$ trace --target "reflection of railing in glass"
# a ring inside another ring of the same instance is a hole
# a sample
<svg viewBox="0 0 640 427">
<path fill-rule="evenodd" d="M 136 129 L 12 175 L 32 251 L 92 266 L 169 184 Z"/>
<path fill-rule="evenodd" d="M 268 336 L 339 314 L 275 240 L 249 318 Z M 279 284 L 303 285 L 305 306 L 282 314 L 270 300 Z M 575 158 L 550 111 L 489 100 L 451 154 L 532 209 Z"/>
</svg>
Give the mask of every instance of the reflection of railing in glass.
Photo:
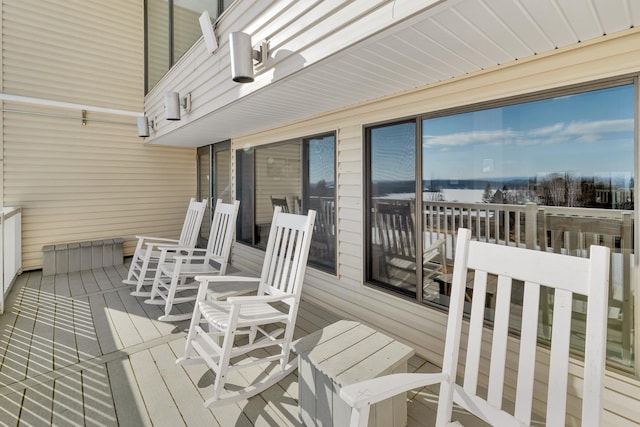
<svg viewBox="0 0 640 427">
<path fill-rule="evenodd" d="M 333 265 L 335 257 L 335 218 L 336 214 L 335 207 L 335 199 L 332 197 L 317 197 L 311 196 L 309 199 L 309 209 L 314 209 L 317 213 L 311 247 L 310 258 L 314 259 L 316 262 L 325 263 L 329 266 Z"/>
<path fill-rule="evenodd" d="M 588 257 L 590 245 L 596 244 L 611 248 L 611 273 L 610 277 L 608 333 L 610 359 L 630 367 L 633 363 L 633 317 L 632 271 L 634 267 L 633 226 L 633 212 L 626 210 L 596 209 L 540 206 L 530 203 L 524 205 L 510 205 L 479 203 L 463 203 L 430 201 L 423 203 L 422 217 L 424 233 L 432 239 L 446 239 L 447 258 L 451 263 L 455 253 L 455 231 L 460 227 L 470 228 L 474 239 L 498 244 L 523 247 L 583 257 Z M 574 327 L 578 337 L 580 325 L 584 326 L 580 319 L 585 313 L 584 301 L 575 300 L 573 304 L 576 321 Z M 542 305 L 542 339 L 551 320 L 550 316 L 552 300 L 548 298 L 546 307 Z M 444 300 L 432 299 L 437 303 Z M 574 341 L 579 345 L 580 339 Z"/>
</svg>

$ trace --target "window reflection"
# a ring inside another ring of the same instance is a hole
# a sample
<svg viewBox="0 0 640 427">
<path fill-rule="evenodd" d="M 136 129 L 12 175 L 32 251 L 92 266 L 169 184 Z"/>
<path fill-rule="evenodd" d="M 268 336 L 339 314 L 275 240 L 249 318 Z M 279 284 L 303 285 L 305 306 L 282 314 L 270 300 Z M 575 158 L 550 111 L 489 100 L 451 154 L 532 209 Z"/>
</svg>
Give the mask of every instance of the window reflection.
<svg viewBox="0 0 640 427">
<path fill-rule="evenodd" d="M 335 138 L 333 135 L 305 140 L 306 157 L 308 161 L 308 181 L 306 203 L 307 209 L 312 209 L 317 212 L 313 237 L 309 257 L 310 261 L 318 265 L 333 269 L 335 268 L 336 246 L 336 225 L 335 221 L 336 215 L 335 186 Z"/>
<path fill-rule="evenodd" d="M 237 236 L 237 240 L 263 248 L 266 247 L 274 209 L 279 206 L 283 212 L 306 214 L 310 208 L 317 211 L 309 258 L 309 263 L 334 272 L 336 260 L 336 234 L 335 165 L 335 135 L 328 135 L 263 146 L 236 151 L 237 175 L 236 186 L 236 197 L 241 201 Z"/>
<path fill-rule="evenodd" d="M 403 293 L 415 296 L 417 287 L 416 262 L 415 196 L 416 180 L 415 172 L 416 152 L 416 125 L 415 121 L 369 129 L 369 186 L 370 202 L 368 223 L 370 223 L 368 253 L 368 279 Z"/>
<path fill-rule="evenodd" d="M 146 91 L 148 92 L 202 35 L 198 19 L 205 7 L 214 22 L 224 10 L 226 10 L 234 0 L 219 0 L 195 2 L 191 0 L 146 0 L 146 65 Z"/>
<path fill-rule="evenodd" d="M 457 228 L 464 227 L 471 230 L 473 239 L 498 244 L 584 257 L 589 256 L 590 245 L 609 246 L 611 254 L 608 324 L 608 361 L 630 370 L 634 365 L 634 278 L 636 260 L 634 243 L 635 187 L 635 88 L 632 83 L 497 107 L 367 128 L 366 167 L 368 191 L 367 206 L 367 282 L 411 296 L 426 304 L 448 308 Z M 571 346 L 578 352 L 584 351 L 585 299 L 574 295 Z M 554 297 L 543 289 L 540 306 L 539 339 L 544 342 L 550 338 L 548 332 L 553 316 Z M 521 298 L 516 291 L 512 298 L 511 325 L 516 333 L 520 327 Z M 495 279 L 487 290 L 485 319 L 494 320 Z M 416 148 L 421 149 L 421 171 L 415 171 Z M 471 271 L 467 296 L 469 302 L 473 294 L 473 275 Z M 415 184 L 419 178 L 422 191 L 415 195 Z M 419 120 L 422 135 L 414 135 Z"/>
</svg>

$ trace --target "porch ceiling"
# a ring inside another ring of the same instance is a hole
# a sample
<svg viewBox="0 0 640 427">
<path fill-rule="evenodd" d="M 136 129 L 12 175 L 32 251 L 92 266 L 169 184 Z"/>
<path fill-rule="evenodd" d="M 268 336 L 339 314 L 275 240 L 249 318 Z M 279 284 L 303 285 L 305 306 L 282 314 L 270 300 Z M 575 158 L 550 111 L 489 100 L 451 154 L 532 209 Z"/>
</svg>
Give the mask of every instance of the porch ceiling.
<svg viewBox="0 0 640 427">
<path fill-rule="evenodd" d="M 634 0 L 447 0 L 404 21 L 383 29 L 372 37 L 355 44 L 293 74 L 276 81 L 261 89 L 153 140 L 152 144 L 195 147 L 267 129 L 345 107 L 365 102 L 540 54 L 625 30 L 640 24 L 640 3 Z"/>
</svg>

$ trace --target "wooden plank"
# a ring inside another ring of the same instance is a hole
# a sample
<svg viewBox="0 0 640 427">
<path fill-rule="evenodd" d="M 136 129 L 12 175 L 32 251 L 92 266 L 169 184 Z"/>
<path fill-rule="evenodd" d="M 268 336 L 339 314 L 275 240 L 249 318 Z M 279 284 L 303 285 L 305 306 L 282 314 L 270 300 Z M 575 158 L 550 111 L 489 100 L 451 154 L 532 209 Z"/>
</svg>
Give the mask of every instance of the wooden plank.
<svg viewBox="0 0 640 427">
<path fill-rule="evenodd" d="M 168 389 L 172 396 L 178 409 L 182 415 L 185 423 L 189 425 L 197 426 L 202 425 L 212 426 L 219 425 L 212 413 L 209 409 L 204 406 L 204 402 L 187 375 L 180 367 L 175 365 L 176 356 L 168 345 L 166 344 L 150 349 L 150 352 L 164 381 L 167 385 Z"/>
<path fill-rule="evenodd" d="M 94 322 L 88 298 L 75 298 L 73 306 L 74 312 L 74 332 L 79 361 L 91 359 L 102 354 L 96 333 Z"/>
<path fill-rule="evenodd" d="M 82 390 L 82 376 L 80 372 L 76 372 L 68 375 L 55 381 L 54 385 L 52 425 L 81 426 L 85 426 Z"/>
<path fill-rule="evenodd" d="M 99 294 L 94 296 L 90 296 L 89 299 L 95 331 L 102 354 L 113 353 L 124 346 L 115 332 L 115 328 L 112 324 L 111 316 L 108 316 L 106 303 L 102 294 Z"/>
<path fill-rule="evenodd" d="M 74 364 L 79 361 L 77 350 L 77 346 L 75 332 L 75 324 L 74 301 L 69 298 L 63 297 L 57 297 L 55 307 L 55 312 L 53 334 L 53 342 L 54 352 L 53 350 L 54 369 L 58 369 L 62 367 Z"/>
<path fill-rule="evenodd" d="M 87 294 L 95 293 L 101 290 L 101 288 L 98 284 L 94 275 L 91 270 L 84 270 L 80 272 L 83 285 Z"/>
<path fill-rule="evenodd" d="M 149 317 L 141 305 L 149 305 L 130 295 L 128 287 L 127 289 L 121 289 L 117 292 L 122 302 L 124 307 L 142 340 L 143 341 L 147 341 L 151 339 L 156 338 L 162 335 L 154 323 Z"/>
<path fill-rule="evenodd" d="M 94 276 L 97 283 L 101 290 L 106 290 L 114 288 L 114 284 L 110 281 L 108 277 L 102 268 L 96 268 L 91 271 Z M 118 286 L 122 285 L 119 282 Z"/>
<path fill-rule="evenodd" d="M 82 371 L 82 392 L 84 404 L 85 421 L 87 426 L 95 426 L 116 425 L 118 420 L 116 414 L 114 401 L 112 396 L 109 375 L 106 364 L 102 364 L 93 368 Z"/>
<path fill-rule="evenodd" d="M 316 367 L 331 378 L 337 378 L 343 373 L 347 371 L 352 367 L 368 359 L 368 358 L 388 345 L 394 343 L 393 339 L 381 333 L 376 333 L 363 340 L 355 343 L 323 361 Z M 338 384 L 341 386 L 350 385 L 348 384 Z"/>
<path fill-rule="evenodd" d="M 125 348 L 143 342 L 143 339 L 137 331 L 131 319 L 126 311 L 121 299 L 115 292 L 109 292 L 104 294 L 105 301 L 108 308 L 107 310 L 114 326 L 113 335 L 117 334 Z"/>
<path fill-rule="evenodd" d="M 53 276 L 54 280 L 54 287 L 53 291 L 54 295 L 59 296 L 71 296 L 71 292 L 69 286 L 69 277 L 67 273 L 63 274 L 57 274 Z"/>
<path fill-rule="evenodd" d="M 406 360 L 415 352 L 412 348 L 398 342 L 393 342 L 382 349 L 356 365 L 352 368 L 340 375 L 335 379 L 338 384 L 352 384 L 366 379 L 375 378 L 383 374 L 388 369 L 396 366 L 401 363 L 406 363 Z"/>
<path fill-rule="evenodd" d="M 122 360 L 114 360 L 106 364 L 110 386 L 110 393 L 113 398 L 117 420 L 117 424 L 121 427 L 134 427 L 143 426 L 148 427 L 153 426 L 146 410 L 142 396 L 137 386 L 134 374 L 129 359 Z"/>
<path fill-rule="evenodd" d="M 39 384 L 26 390 L 24 399 L 22 404 L 22 408 L 19 425 L 29 426 L 52 425 L 52 419 L 53 385 L 53 381 Z"/>
<path fill-rule="evenodd" d="M 86 295 L 87 291 L 82 280 L 82 274 L 78 271 L 76 272 L 69 272 L 68 276 L 70 295 L 74 297 L 80 295 Z"/>
<path fill-rule="evenodd" d="M 213 383 L 215 376 L 208 368 L 205 364 L 196 364 L 194 365 L 185 365 L 180 367 L 186 374 L 200 395 L 203 402 L 211 396 Z M 244 427 L 253 425 L 242 410 L 240 404 L 236 403 L 222 407 L 213 409 L 212 412 L 218 423 L 222 426 L 231 426 Z M 170 342 L 169 345 L 176 356 L 180 356 L 184 355 L 185 339 Z"/>
<path fill-rule="evenodd" d="M 175 402 L 161 377 L 160 373 L 157 368 L 149 351 L 142 351 L 130 356 L 131 366 L 136 375 L 136 380 L 141 394 L 144 400 L 147 411 L 154 426 L 179 426 L 184 425 L 184 421 L 176 407 Z"/>
<path fill-rule="evenodd" d="M 296 342 L 293 347 L 298 354 L 305 354 L 310 353 L 315 350 L 321 345 L 328 341 L 336 338 L 355 329 L 360 325 L 356 322 L 340 321 L 326 328 L 317 331 Z"/>
<path fill-rule="evenodd" d="M 24 390 L 19 392 L 13 393 L 6 395 L 0 396 L 0 418 L 2 421 L 2 425 L 8 427 L 14 427 L 18 425 L 24 394 Z"/>
</svg>

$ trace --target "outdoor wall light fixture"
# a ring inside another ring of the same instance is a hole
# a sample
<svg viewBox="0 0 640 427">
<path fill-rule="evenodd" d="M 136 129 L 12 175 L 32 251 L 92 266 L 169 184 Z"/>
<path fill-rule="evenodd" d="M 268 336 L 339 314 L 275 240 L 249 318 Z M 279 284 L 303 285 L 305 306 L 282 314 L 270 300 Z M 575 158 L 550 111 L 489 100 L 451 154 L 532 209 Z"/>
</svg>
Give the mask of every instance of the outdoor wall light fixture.
<svg viewBox="0 0 640 427">
<path fill-rule="evenodd" d="M 254 81 L 254 76 L 253 61 L 264 64 L 268 54 L 268 43 L 264 40 L 260 45 L 259 51 L 252 48 L 251 37 L 249 34 L 241 32 L 233 32 L 229 34 L 232 80 L 239 83 L 250 83 Z"/>
<path fill-rule="evenodd" d="M 199 21 L 206 47 L 208 52 L 213 53 L 218 48 L 218 44 L 212 24 L 209 12 L 205 10 L 199 17 Z"/>
<path fill-rule="evenodd" d="M 181 98 L 178 92 L 165 92 L 165 115 L 167 120 L 181 120 L 181 107 L 188 112 L 191 110 L 191 94 L 189 93 Z"/>
<path fill-rule="evenodd" d="M 150 135 L 150 129 L 154 129 L 154 124 L 155 126 L 154 120 L 149 121 L 146 116 L 139 116 L 141 117 L 137 117 L 137 124 L 138 136 L 141 137 L 149 137 Z"/>
</svg>

